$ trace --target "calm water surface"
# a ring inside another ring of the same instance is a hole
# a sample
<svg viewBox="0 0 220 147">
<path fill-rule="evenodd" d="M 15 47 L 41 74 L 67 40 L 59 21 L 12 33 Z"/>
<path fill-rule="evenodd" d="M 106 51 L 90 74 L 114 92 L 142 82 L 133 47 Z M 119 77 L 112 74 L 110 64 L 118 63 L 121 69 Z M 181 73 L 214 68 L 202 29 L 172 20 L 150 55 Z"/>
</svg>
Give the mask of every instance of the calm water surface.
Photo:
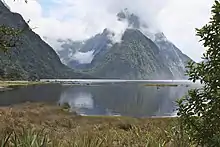
<svg viewBox="0 0 220 147">
<path fill-rule="evenodd" d="M 165 87 L 145 86 L 141 83 L 119 84 L 112 84 L 108 83 L 109 84 L 79 86 L 81 85 L 62 85 L 58 84 L 38 85 L 13 90 L 13 91 L 0 92 L 0 106 L 5 106 L 22 103 L 29 102 L 39 102 L 52 103 L 60 105 L 67 103 L 71 106 L 71 109 L 82 115 L 115 115 L 130 116 L 139 117 L 162 116 L 170 116 L 175 114 L 176 107 L 175 100 L 184 96 L 190 87 L 187 87 L 183 85 L 180 85 L 176 87 Z"/>
</svg>

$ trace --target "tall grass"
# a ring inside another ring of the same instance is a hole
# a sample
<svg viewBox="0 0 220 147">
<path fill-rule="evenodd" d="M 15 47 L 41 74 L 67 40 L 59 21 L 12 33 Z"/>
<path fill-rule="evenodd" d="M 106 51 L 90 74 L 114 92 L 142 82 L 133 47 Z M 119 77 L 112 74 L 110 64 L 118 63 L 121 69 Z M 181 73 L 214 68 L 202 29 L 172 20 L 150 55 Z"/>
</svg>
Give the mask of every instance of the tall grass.
<svg viewBox="0 0 220 147">
<path fill-rule="evenodd" d="M 10 108 L 0 108 L 0 143 L 1 147 L 191 147 L 189 139 L 181 129 L 177 118 L 148 118 L 144 119 L 121 117 L 83 117 L 68 113 L 61 108 L 43 104 L 31 104 L 29 103 L 22 106 L 14 106 Z"/>
<path fill-rule="evenodd" d="M 10 146 L 17 147 L 43 147 L 49 144 L 49 139 L 46 133 L 43 132 L 43 130 L 39 131 L 37 131 L 33 129 L 24 129 L 24 127 L 21 131 L 9 130 L 11 131 L 5 130 L 4 129 L 1 133 L 4 135 L 1 135 L 0 141 L 1 147 L 6 147 Z"/>
<path fill-rule="evenodd" d="M 7 147 L 11 146 L 16 147 L 143 147 L 190 147 L 192 146 L 186 138 L 182 138 L 180 131 L 176 127 L 172 127 L 171 130 L 164 130 L 164 134 L 158 133 L 162 131 L 159 129 L 152 132 L 146 132 L 137 126 L 133 126 L 127 130 L 119 130 L 112 128 L 107 129 L 109 130 L 98 131 L 99 127 L 94 130 L 89 130 L 86 132 L 81 132 L 77 129 L 74 134 L 70 134 L 69 140 L 63 140 L 51 134 L 43 129 L 41 130 L 37 130 L 29 128 L 5 130 L 1 131 L 0 141 L 1 147 Z"/>
</svg>

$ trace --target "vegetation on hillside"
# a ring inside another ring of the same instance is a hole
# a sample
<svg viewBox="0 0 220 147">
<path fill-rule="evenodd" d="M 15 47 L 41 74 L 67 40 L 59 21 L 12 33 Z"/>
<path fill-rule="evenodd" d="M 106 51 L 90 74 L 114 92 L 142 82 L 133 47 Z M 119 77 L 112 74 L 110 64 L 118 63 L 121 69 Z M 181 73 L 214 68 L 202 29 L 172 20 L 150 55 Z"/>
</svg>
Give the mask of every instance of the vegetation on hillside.
<svg viewBox="0 0 220 147">
<path fill-rule="evenodd" d="M 20 43 L 22 42 L 19 41 L 20 37 L 19 37 L 24 30 L 28 28 L 24 27 L 20 29 L 18 29 L 14 27 L 7 26 L 3 24 L 1 24 L 0 27 L 0 51 L 4 51 L 5 52 L 9 50 L 11 48 L 15 47 Z M 3 2 L 2 2 L 4 6 L 8 9 L 10 8 Z M 25 1 L 26 4 L 27 2 L 27 0 L 23 0 Z"/>
<path fill-rule="evenodd" d="M 7 49 L 9 49 L 16 46 L 19 41 L 18 38 L 19 40 L 19 33 L 22 32 L 17 29 L 12 28 L 7 26 L 1 25 L 0 28 L 0 50 L 4 51 L 5 52 L 9 50 Z"/>
<path fill-rule="evenodd" d="M 200 38 L 205 48 L 207 49 L 203 56 L 204 61 L 200 63 L 190 63 L 188 67 L 189 69 L 187 73 L 192 81 L 199 80 L 205 85 L 201 88 L 190 90 L 188 95 L 179 101 L 179 114 L 181 118 L 184 130 L 189 135 L 191 139 L 194 143 L 202 146 L 215 147 L 220 146 L 220 79 L 220 18 L 220 1 L 216 0 L 212 8 L 212 16 L 209 22 L 205 26 L 200 29 L 197 29 L 197 34 Z"/>
<path fill-rule="evenodd" d="M 3 23 L 3 24 L 0 25 L 0 53 L 7 54 L 7 52 L 11 49 L 19 46 L 20 43 L 21 45 L 21 38 L 20 36 L 22 32 L 26 29 L 25 27 L 20 29 L 14 27 L 8 26 Z M 19 75 L 18 69 L 14 68 L 13 67 L 6 71 L 4 68 L 0 67 L 0 79 L 7 79 L 11 80 L 16 79 L 21 79 L 22 75 L 20 73 Z M 5 5 L 3 2 L 3 6 Z"/>
</svg>

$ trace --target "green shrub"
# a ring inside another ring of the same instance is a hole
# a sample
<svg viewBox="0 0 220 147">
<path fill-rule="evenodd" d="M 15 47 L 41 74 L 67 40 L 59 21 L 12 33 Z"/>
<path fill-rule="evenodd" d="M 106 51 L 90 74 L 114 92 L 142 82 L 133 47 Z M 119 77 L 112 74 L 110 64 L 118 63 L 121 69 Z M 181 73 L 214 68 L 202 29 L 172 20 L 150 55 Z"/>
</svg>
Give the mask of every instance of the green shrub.
<svg viewBox="0 0 220 147">
<path fill-rule="evenodd" d="M 192 81 L 194 82 L 198 80 L 205 85 L 201 88 L 193 89 L 189 91 L 188 95 L 186 96 L 178 102 L 179 106 L 179 111 L 178 115 L 180 116 L 183 126 L 183 128 L 193 142 L 198 145 L 211 147 L 215 147 L 220 146 L 220 43 L 220 5 L 219 0 L 216 0 L 212 8 L 212 17 L 209 23 L 202 28 L 197 30 L 197 34 L 201 39 L 205 48 L 207 49 L 202 58 L 204 61 L 200 63 L 189 62 L 188 69 L 187 73 Z"/>
</svg>

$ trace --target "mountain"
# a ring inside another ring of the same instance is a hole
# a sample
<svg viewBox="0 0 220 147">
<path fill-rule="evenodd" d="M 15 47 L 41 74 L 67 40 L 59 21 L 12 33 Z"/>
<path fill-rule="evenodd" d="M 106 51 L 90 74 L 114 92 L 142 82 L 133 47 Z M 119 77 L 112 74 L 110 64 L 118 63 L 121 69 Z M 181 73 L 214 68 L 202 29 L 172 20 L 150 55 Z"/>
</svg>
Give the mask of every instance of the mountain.
<svg viewBox="0 0 220 147">
<path fill-rule="evenodd" d="M 138 30 L 132 29 L 127 29 L 123 35 L 121 43 L 117 43 L 112 46 L 104 55 L 98 55 L 93 59 L 92 64 L 94 65 L 88 72 L 99 77 L 119 78 L 128 79 L 159 79 L 157 78 L 164 79 L 172 79 L 173 77 L 171 72 L 160 59 L 159 48 L 155 44 L 155 43 L 145 36 Z"/>
<path fill-rule="evenodd" d="M 46 43 L 36 34 L 31 30 L 20 14 L 16 13 L 12 13 L 5 5 L 1 0 L 0 2 L 0 25 L 4 25 L 10 27 L 16 28 L 17 29 L 21 29 L 25 28 L 23 32 L 20 34 L 19 41 L 17 46 L 9 49 L 7 53 L 0 52 L 0 77 L 20 79 L 53 78 L 91 78 L 91 76 L 86 75 L 76 72 L 68 67 L 61 63 L 59 57 L 53 49 Z"/>
<path fill-rule="evenodd" d="M 103 32 L 96 35 L 87 40 L 83 40 L 81 43 L 72 41 L 69 47 L 62 46 L 62 50 L 58 53 L 59 55 L 66 65 L 72 68 L 76 68 L 80 71 L 91 74 L 98 77 L 105 78 L 137 79 L 186 79 L 185 72 L 185 66 L 187 61 L 191 60 L 188 56 L 184 54 L 171 42 L 167 39 L 163 33 L 159 31 L 153 32 L 151 28 L 136 15 L 131 13 L 126 9 L 117 14 L 118 21 L 122 21 L 127 22 L 128 26 L 121 38 L 121 42 L 116 43 L 111 39 L 116 35 L 112 32 L 107 27 Z M 78 57 L 76 59 L 77 53 L 87 54 L 91 54 L 92 51 L 92 56 L 90 56 L 91 59 L 86 63 L 82 63 Z M 77 44 L 81 44 L 79 46 L 75 47 Z M 66 55 L 63 54 L 65 51 Z"/>
<path fill-rule="evenodd" d="M 186 63 L 191 59 L 180 51 L 173 43 L 169 41 L 163 33 L 164 32 L 152 32 L 150 27 L 145 22 L 141 22 L 141 19 L 137 16 L 135 14 L 131 13 L 126 9 L 125 10 L 118 13 L 117 15 L 120 21 L 125 21 L 125 19 L 128 23 L 128 26 L 136 29 L 143 30 L 142 33 L 152 40 L 157 46 L 158 46 L 159 50 L 160 61 L 164 63 L 166 67 L 168 67 L 170 71 L 171 71 L 175 78 L 179 79 L 184 77 Z"/>
<path fill-rule="evenodd" d="M 72 68 L 81 69 L 90 68 L 91 66 L 91 62 L 94 56 L 98 55 L 96 54 L 104 55 L 104 52 L 111 47 L 113 43 L 109 37 L 113 35 L 108 29 L 104 29 L 102 33 L 97 34 L 89 39 L 84 41 L 80 41 L 64 40 L 58 40 L 61 44 L 61 48 L 63 48 L 58 51 L 58 54 L 63 62 L 64 63 L 70 67 Z M 83 63 L 85 64 L 81 64 L 79 60 L 78 61 L 76 56 L 75 56 L 77 52 L 86 53 L 92 53 L 91 60 L 87 59 L 89 60 Z"/>
</svg>

